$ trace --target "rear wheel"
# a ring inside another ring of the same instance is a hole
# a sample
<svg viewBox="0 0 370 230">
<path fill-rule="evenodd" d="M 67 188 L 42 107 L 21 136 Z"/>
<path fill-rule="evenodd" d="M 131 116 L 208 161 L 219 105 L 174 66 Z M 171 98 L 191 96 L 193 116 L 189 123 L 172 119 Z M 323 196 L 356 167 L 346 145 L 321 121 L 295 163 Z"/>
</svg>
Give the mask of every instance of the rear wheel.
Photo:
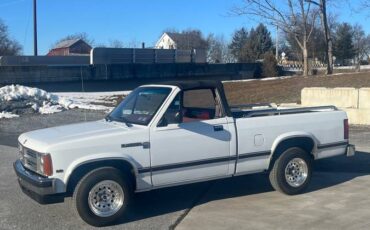
<svg viewBox="0 0 370 230">
<path fill-rule="evenodd" d="M 103 226 L 112 224 L 120 218 L 127 210 L 128 205 L 131 200 L 132 194 L 132 186 L 127 176 L 122 174 L 118 169 L 110 167 L 102 167 L 104 168 L 99 168 L 92 171 L 83 177 L 76 186 L 73 196 L 73 202 L 75 209 L 81 218 L 87 223 L 94 226 Z"/>
<path fill-rule="evenodd" d="M 305 190 L 309 184 L 312 174 L 312 160 L 308 154 L 303 149 L 296 147 L 285 150 L 275 162 L 269 176 L 271 184 L 275 190 L 276 190 L 289 195 L 299 194 Z"/>
</svg>

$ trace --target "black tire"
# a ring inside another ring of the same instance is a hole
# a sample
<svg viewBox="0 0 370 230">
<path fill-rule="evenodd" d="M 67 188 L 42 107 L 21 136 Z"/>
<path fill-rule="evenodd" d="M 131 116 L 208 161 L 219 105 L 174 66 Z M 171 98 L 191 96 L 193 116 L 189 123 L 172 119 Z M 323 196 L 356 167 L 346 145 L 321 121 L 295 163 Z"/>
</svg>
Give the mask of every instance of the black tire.
<svg viewBox="0 0 370 230">
<path fill-rule="evenodd" d="M 128 208 L 129 203 L 131 202 L 133 193 L 132 184 L 130 180 L 128 175 L 124 175 L 118 169 L 111 167 L 101 167 L 93 170 L 85 175 L 77 184 L 72 197 L 72 202 L 74 209 L 85 222 L 93 226 L 97 226 L 97 227 L 110 225 L 113 224 L 120 218 L 124 215 Z M 123 192 L 123 203 L 120 209 L 113 214 L 112 215 L 103 217 L 95 214 L 89 204 L 89 194 L 93 187 L 103 181 L 107 181 L 107 180 L 116 182 L 121 188 Z"/>
<path fill-rule="evenodd" d="M 269 175 L 270 182 L 273 188 L 278 191 L 288 195 L 293 195 L 302 193 L 308 186 L 310 182 L 312 174 L 312 160 L 308 153 L 302 149 L 297 147 L 293 147 L 284 151 L 278 158 L 274 163 L 273 167 Z M 301 159 L 306 163 L 307 167 L 307 177 L 301 185 L 297 186 L 292 186 L 287 180 L 285 174 L 285 170 L 289 162 L 296 158 Z"/>
</svg>

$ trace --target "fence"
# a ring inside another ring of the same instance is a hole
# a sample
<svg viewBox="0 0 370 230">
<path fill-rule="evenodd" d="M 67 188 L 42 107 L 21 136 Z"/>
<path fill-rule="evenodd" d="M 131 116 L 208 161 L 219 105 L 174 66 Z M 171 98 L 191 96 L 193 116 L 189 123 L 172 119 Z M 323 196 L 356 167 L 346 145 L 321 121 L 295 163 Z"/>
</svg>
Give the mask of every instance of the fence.
<svg viewBox="0 0 370 230">
<path fill-rule="evenodd" d="M 90 59 L 91 57 L 90 64 L 94 65 L 99 64 L 117 64 L 140 63 L 201 63 L 206 63 L 206 54 L 204 50 L 193 50 L 195 51 L 187 50 L 161 49 L 146 49 L 124 48 L 94 48 L 91 52 Z"/>
</svg>

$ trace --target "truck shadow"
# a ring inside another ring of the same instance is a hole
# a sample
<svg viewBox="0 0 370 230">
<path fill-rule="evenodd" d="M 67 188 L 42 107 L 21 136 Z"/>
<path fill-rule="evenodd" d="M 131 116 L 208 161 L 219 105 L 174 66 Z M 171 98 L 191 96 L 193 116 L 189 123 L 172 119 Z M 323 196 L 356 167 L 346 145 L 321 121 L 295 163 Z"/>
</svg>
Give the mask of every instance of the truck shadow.
<svg viewBox="0 0 370 230">
<path fill-rule="evenodd" d="M 120 220 L 119 224 L 135 221 L 176 212 L 182 212 L 197 205 L 208 202 L 221 199 L 225 199 L 264 193 L 273 191 L 267 173 L 248 175 L 213 181 L 156 190 L 149 192 L 136 194 L 134 204 L 130 209 L 129 214 Z M 308 193 L 338 185 L 351 180 L 359 176 L 370 175 L 370 152 L 361 152 L 357 151 L 356 156 L 349 158 L 342 156 L 315 161 L 314 166 L 314 172 L 311 183 L 306 193 Z M 211 189 L 212 193 L 207 193 Z"/>
</svg>

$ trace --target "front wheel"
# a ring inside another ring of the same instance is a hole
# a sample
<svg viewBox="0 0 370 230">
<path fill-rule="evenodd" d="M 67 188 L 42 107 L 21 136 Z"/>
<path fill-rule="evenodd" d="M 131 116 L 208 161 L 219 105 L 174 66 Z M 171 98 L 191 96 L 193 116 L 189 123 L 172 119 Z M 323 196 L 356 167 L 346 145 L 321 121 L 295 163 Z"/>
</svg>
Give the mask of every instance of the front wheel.
<svg viewBox="0 0 370 230">
<path fill-rule="evenodd" d="M 298 194 L 305 190 L 309 184 L 312 174 L 312 160 L 308 154 L 302 149 L 297 147 L 292 147 L 283 152 L 280 156 L 275 162 L 269 176 L 271 184 L 275 190 L 276 190 L 289 195 L 293 195 Z"/>
<path fill-rule="evenodd" d="M 131 199 L 132 187 L 126 175 L 124 175 L 117 169 L 110 167 L 106 167 L 102 168 L 99 168 L 92 171 L 83 177 L 76 186 L 73 196 L 73 204 L 80 217 L 87 223 L 94 226 L 103 226 L 112 224 L 120 218 L 124 214 Z"/>
</svg>

